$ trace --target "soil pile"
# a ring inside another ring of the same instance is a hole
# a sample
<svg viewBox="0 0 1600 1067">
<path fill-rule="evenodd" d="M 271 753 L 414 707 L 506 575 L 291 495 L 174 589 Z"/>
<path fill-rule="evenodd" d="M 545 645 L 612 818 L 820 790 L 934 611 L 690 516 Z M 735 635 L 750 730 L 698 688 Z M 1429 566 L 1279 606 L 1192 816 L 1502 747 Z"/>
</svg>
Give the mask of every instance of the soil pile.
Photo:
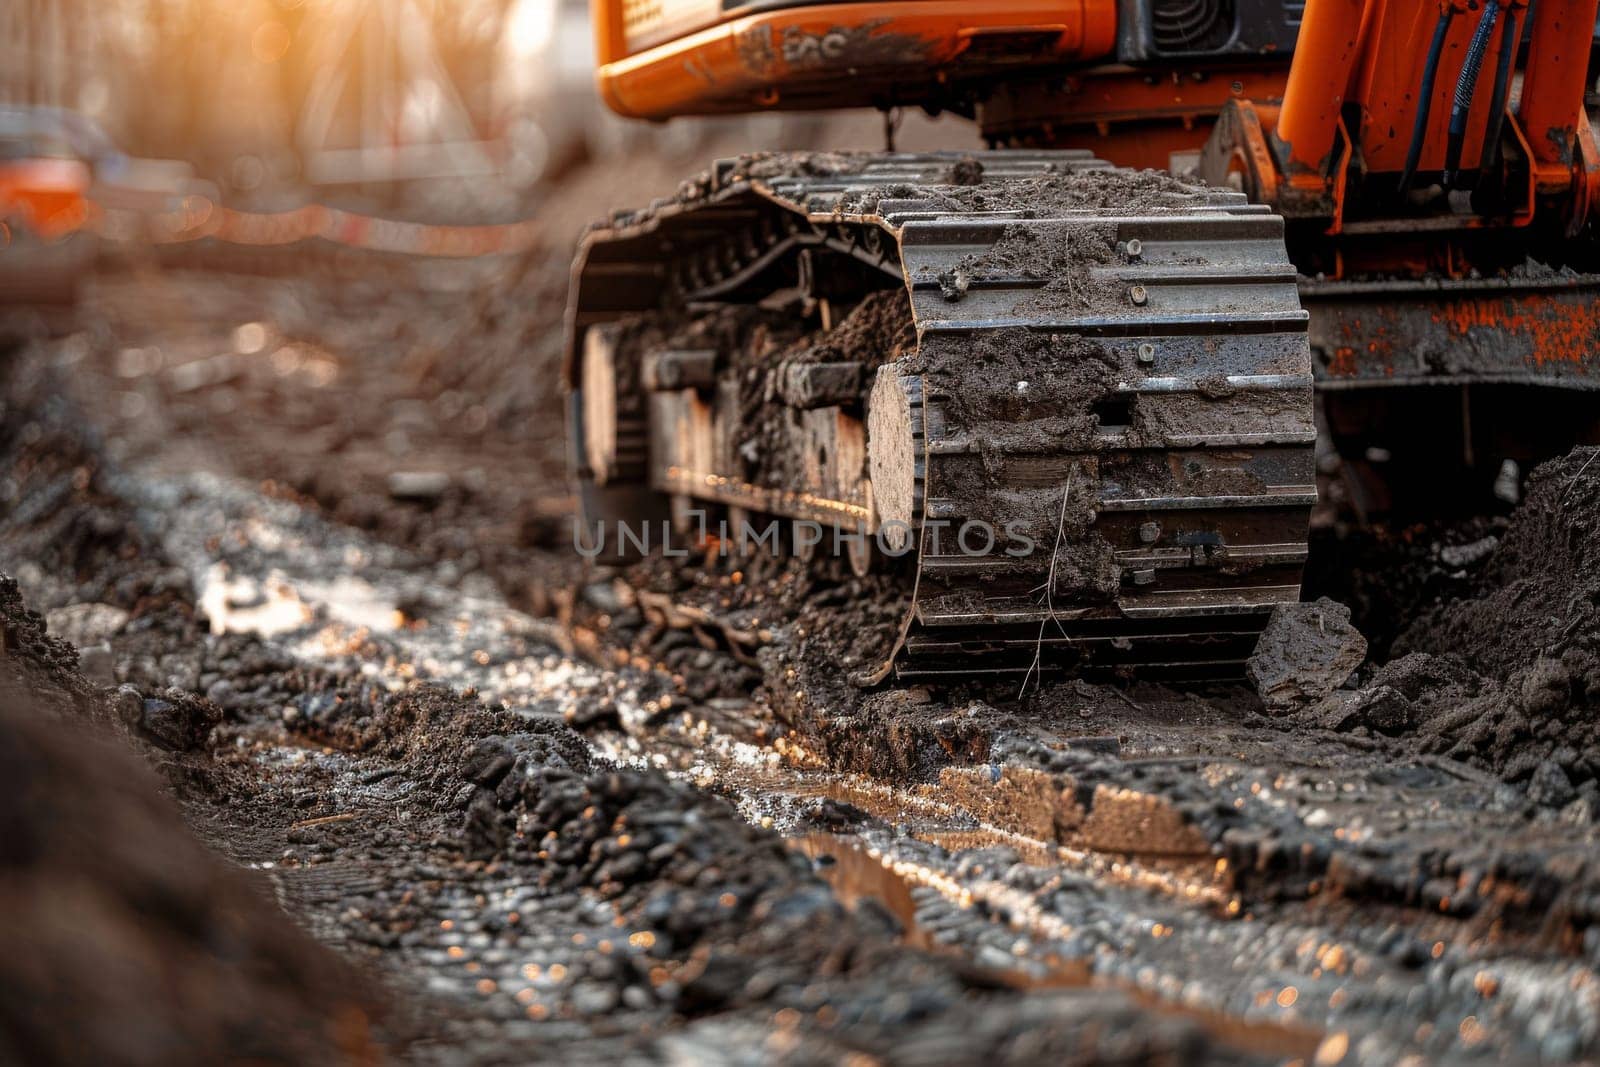
<svg viewBox="0 0 1600 1067">
<path fill-rule="evenodd" d="M 1593 464 L 1594 450 L 1582 449 L 1538 468 L 1531 477 L 1527 497 L 1466 592 L 1427 609 L 1394 643 L 1398 658 L 1378 669 L 1359 690 L 1335 694 L 1308 715 L 1322 725 L 1342 730 L 1365 729 L 1404 736 L 1424 752 L 1443 754 L 1489 770 L 1510 782 L 1525 784 L 1530 798 L 1555 808 L 1580 803 L 1587 819 L 1600 811 L 1600 726 L 1593 709 L 1600 700 L 1600 465 Z"/>
<path fill-rule="evenodd" d="M 0 363 L 0 536 L 0 570 L 26 578 L 25 585 L 41 597 L 34 607 L 50 609 L 76 603 L 106 603 L 138 613 L 156 606 L 154 601 L 169 601 L 182 575 L 142 565 L 150 550 L 139 530 L 128 523 L 126 511 L 106 488 L 99 445 L 83 432 L 82 413 L 67 400 L 63 371 L 39 358 Z"/>
<path fill-rule="evenodd" d="M 629 1012 L 667 1021 L 661 1045 L 698 1060 L 711 1052 L 721 1029 L 758 1027 L 761 1041 L 771 1018 L 787 1019 L 779 1038 L 803 1062 L 833 1061 L 860 1052 L 886 1063 L 919 1062 L 907 1049 L 937 1047 L 944 1062 L 1029 1062 L 1042 1049 L 1090 1062 L 1207 1061 L 1225 1057 L 1193 1023 L 1149 1014 L 1116 994 L 1027 994 L 1009 988 L 1006 979 L 909 946 L 901 922 L 872 900 L 846 907 L 799 852 L 743 817 L 728 800 L 695 790 L 656 771 L 601 765 L 572 731 L 558 723 L 509 716 L 440 690 L 421 689 L 397 696 L 332 701 L 305 734 L 370 759 L 393 760 L 401 779 L 421 780 L 438 814 L 429 864 L 456 879 L 498 878 L 518 887 L 518 914 L 500 923 L 492 915 L 450 919 L 444 929 L 465 937 L 464 960 L 485 980 L 510 986 L 528 940 L 575 894 L 600 903 L 616 920 L 593 941 L 585 933 L 571 939 L 558 970 L 567 987 L 562 1016 L 610 1016 L 615 1027 Z M 398 881 L 363 903 L 375 927 L 356 936 L 403 951 L 438 926 L 427 881 L 408 890 Z M 360 842 L 331 835 L 316 840 L 331 862 L 345 862 L 365 849 Z M 547 1053 L 566 1047 L 565 1038 L 554 1033 L 541 1045 Z M 459 848 L 478 860 L 460 867 L 451 855 Z"/>
<path fill-rule="evenodd" d="M 8 638 L 0 670 L 0 934 L 8 948 L 0 962 L 0 1059 L 29 1063 L 346 1062 L 376 1059 L 369 1026 L 374 1004 L 342 964 L 300 932 L 258 888 L 203 848 L 188 832 L 150 767 L 104 731 L 62 714 L 87 710 L 108 721 L 113 714 L 74 671 L 76 656 L 68 646 L 44 632 L 41 617 L 23 608 L 13 579 L 0 577 L 0 627 Z"/>
<path fill-rule="evenodd" d="M 27 608 L 15 579 L 0 573 L 0 686 L 9 687 L 0 690 L 8 695 L 21 695 L 35 680 L 52 682 L 59 688 L 82 690 L 75 675 L 78 664 L 78 651 L 66 642 L 49 634 L 44 616 Z"/>
<path fill-rule="evenodd" d="M 1572 650 L 1592 648 L 1600 634 L 1600 469 L 1594 448 L 1584 448 L 1539 467 L 1531 476 L 1526 497 L 1468 595 L 1426 611 L 1401 637 L 1396 650 L 1457 653 L 1486 675 L 1502 679 L 1540 657 L 1561 658 Z"/>
</svg>

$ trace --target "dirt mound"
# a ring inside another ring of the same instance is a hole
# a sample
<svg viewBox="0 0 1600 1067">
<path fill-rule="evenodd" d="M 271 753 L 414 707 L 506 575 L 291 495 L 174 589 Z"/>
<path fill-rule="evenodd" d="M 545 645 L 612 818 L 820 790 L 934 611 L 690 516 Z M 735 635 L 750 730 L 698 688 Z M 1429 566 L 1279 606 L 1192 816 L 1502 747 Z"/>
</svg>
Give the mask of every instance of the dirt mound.
<svg viewBox="0 0 1600 1067">
<path fill-rule="evenodd" d="M 1489 770 L 1509 781 L 1526 784 L 1531 800 L 1559 808 L 1581 801 L 1589 818 L 1600 812 L 1600 728 L 1594 709 L 1600 702 L 1600 465 L 1593 465 L 1594 450 L 1582 449 L 1535 470 L 1526 499 L 1465 591 L 1426 610 L 1394 643 L 1400 658 L 1378 669 L 1360 690 L 1336 693 L 1306 714 L 1307 721 L 1338 730 L 1362 729 L 1400 735 L 1423 752 L 1443 754 Z"/>
<path fill-rule="evenodd" d="M 376 1001 L 339 960 L 303 935 L 246 875 L 215 857 L 190 833 L 152 766 L 134 753 L 133 736 L 171 753 L 202 746 L 219 713 L 209 702 L 155 680 L 144 691 L 95 687 L 79 674 L 79 653 L 24 601 L 24 587 L 60 619 L 111 618 L 95 630 L 137 628 L 139 637 L 118 636 L 127 646 L 189 634 L 188 584 L 134 526 L 130 508 L 109 489 L 102 447 L 63 392 L 59 369 L 35 358 L 0 366 L 0 568 L 27 576 L 0 573 L 0 934 L 9 948 L 0 964 L 0 1061 L 33 1063 L 342 1062 L 376 1056 L 369 1031 Z"/>
<path fill-rule="evenodd" d="M 1600 451 L 1586 448 L 1540 466 L 1531 477 L 1526 496 L 1469 594 L 1423 614 L 1397 641 L 1397 651 L 1453 652 L 1467 658 L 1481 672 L 1500 679 L 1541 657 L 1558 658 L 1570 649 L 1591 647 L 1600 631 L 1600 467 L 1593 461 Z"/>
<path fill-rule="evenodd" d="M 85 716 L 109 719 L 108 711 L 92 696 L 92 689 L 78 673 L 78 652 L 72 645 L 50 634 L 44 616 L 27 608 L 16 579 L 0 572 L 0 704 L 9 707 L 29 706 L 56 717 Z"/>
<path fill-rule="evenodd" d="M 346 967 L 299 932 L 269 899 L 193 839 L 147 764 L 97 731 L 59 715 L 61 701 L 39 702 L 19 686 L 0 699 L 0 934 L 9 949 L 0 960 L 0 1059 L 28 1063 L 343 1062 L 375 1056 L 369 1027 L 374 1003 Z M 12 663 L 24 659 L 82 695 L 87 690 L 68 675 L 71 659 L 60 643 L 29 624 L 39 617 L 15 611 L 15 583 L 6 578 L 0 585 L 7 634 L 21 635 Z"/>
<path fill-rule="evenodd" d="M 1387 662 L 1399 635 L 1436 604 L 1468 596 L 1509 521 L 1503 516 L 1451 518 L 1399 527 L 1346 528 L 1341 526 L 1311 529 L 1309 554 L 1301 594 L 1306 601 L 1327 596 L 1351 608 L 1352 621 L 1367 640 L 1372 663 Z"/>
<path fill-rule="evenodd" d="M 540 773 L 585 774 L 591 770 L 591 752 L 578 735 L 559 721 L 519 716 L 499 708 L 487 707 L 473 696 L 427 685 L 393 695 L 367 686 L 350 686 L 301 695 L 288 729 L 306 739 L 345 752 L 377 757 L 403 768 L 424 785 L 434 808 L 445 813 L 466 808 L 465 824 L 468 852 L 487 857 L 503 849 L 512 835 L 522 836 L 515 818 L 502 815 L 516 807 L 515 784 Z"/>
<path fill-rule="evenodd" d="M 15 576 L 28 575 L 23 583 L 39 608 L 47 609 L 80 602 L 102 602 L 126 609 L 144 609 L 149 598 L 171 592 L 168 572 L 140 564 L 150 551 L 140 531 L 128 523 L 126 512 L 106 489 L 99 444 L 82 430 L 83 415 L 66 398 L 60 371 L 42 360 L 20 360 L 11 365 L 0 364 L 0 472 L 0 569 Z"/>
<path fill-rule="evenodd" d="M 67 642 L 48 634 L 45 618 L 25 605 L 16 579 L 0 573 L 0 648 L 7 659 L 15 657 L 25 662 L 32 669 L 41 670 L 67 681 L 78 666 L 78 651 Z"/>
</svg>

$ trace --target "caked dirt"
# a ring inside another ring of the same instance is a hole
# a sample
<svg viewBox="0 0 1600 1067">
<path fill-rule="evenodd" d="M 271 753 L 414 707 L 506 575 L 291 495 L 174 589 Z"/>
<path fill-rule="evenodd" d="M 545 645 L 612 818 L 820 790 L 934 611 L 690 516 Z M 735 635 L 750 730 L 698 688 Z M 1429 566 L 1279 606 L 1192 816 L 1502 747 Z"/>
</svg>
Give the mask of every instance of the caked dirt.
<svg viewBox="0 0 1600 1067">
<path fill-rule="evenodd" d="M 7 677 L 44 706 L 18 735 L 56 771 L 8 776 L 61 810 L 11 805 L 23 841 L 42 818 L 66 820 L 84 846 L 47 843 L 12 865 L 15 885 L 92 885 L 147 967 L 181 967 L 207 995 L 144 1009 L 135 1032 L 157 1049 L 177 1039 L 288 1060 L 381 1055 L 436 1062 L 726 1058 L 732 1050 L 811 1063 L 864 1055 L 886 1062 L 1389 1062 L 1469 1056 L 1579 1063 L 1600 1049 L 1594 757 L 1588 721 L 1594 601 L 1589 565 L 1600 470 L 1584 451 L 1544 467 L 1487 552 L 1418 533 L 1391 584 L 1421 605 L 1342 687 L 1271 709 L 1244 683 L 1187 689 L 1046 677 L 1027 685 L 857 689 L 848 678 L 899 626 L 904 574 L 890 569 L 857 579 L 837 559 L 657 558 L 629 571 L 585 572 L 566 539 L 553 384 L 555 282 L 536 269 L 485 306 L 456 280 L 321 289 L 293 276 L 106 278 L 78 335 L 11 353 L 0 372 L 0 549 Z M 123 1018 L 117 939 L 50 979 Z M 100 919 L 49 925 L 49 899 L 29 890 L 7 918 L 66 939 L 87 939 Z M 158 877 L 178 879 L 156 921 L 116 901 Z M 469 320 L 489 315 L 506 348 L 474 348 Z M 142 780 L 116 763 L 153 767 L 137 804 L 103 791 Z M 1365 579 L 1357 623 L 1382 614 L 1382 584 Z M 77 1048 L 32 1044 L 39 1060 L 74 1058 Z M 150 873 L 149 857 L 171 855 L 176 873 Z"/>
<path fill-rule="evenodd" d="M 302 1062 L 388 1055 L 439 1062 L 701 1058 L 734 1045 L 811 1063 L 863 1054 L 883 1062 L 921 1062 L 932 1049 L 951 1062 L 1065 1056 L 1088 1062 L 1256 1061 L 1193 1019 L 1153 1011 L 1119 991 L 1037 989 L 950 952 L 908 946 L 902 921 L 872 902 L 845 907 L 802 854 L 721 797 L 653 768 L 622 765 L 601 755 L 564 721 L 573 690 L 536 680 L 551 695 L 513 712 L 484 701 L 476 687 L 430 687 L 402 637 L 453 626 L 438 587 L 463 577 L 424 546 L 406 546 L 403 561 L 433 583 L 393 599 L 397 640 L 360 626 L 334 632 L 326 615 L 274 617 L 272 599 L 301 577 L 282 572 L 243 592 L 247 564 L 286 543 L 246 514 L 184 515 L 185 497 L 157 510 L 147 502 L 174 474 L 156 463 L 135 475 L 108 460 L 45 348 L 16 353 L 6 367 L 8 492 L 13 503 L 50 498 L 51 507 L 11 507 L 4 522 L 5 570 L 21 573 L 37 602 L 106 657 L 96 681 L 5 580 L 6 662 L 13 689 L 49 698 L 58 721 L 32 720 L 11 752 L 39 754 L 35 772 L 13 778 L 16 864 L 34 886 L 7 915 L 50 950 L 71 937 L 95 947 L 82 968 L 52 969 L 53 1003 L 104 1004 L 106 1028 L 46 1039 L 18 1026 L 31 1061 L 156 1059 L 172 1048 Z M 88 910 L 58 915 L 44 889 L 66 893 L 77 878 L 104 894 L 117 885 L 179 927 L 165 942 L 160 920 L 116 912 L 120 941 Z M 287 933 L 259 942 L 282 916 L 263 900 L 225 936 L 206 932 L 211 909 L 245 908 L 218 886 L 228 878 L 269 888 L 290 916 L 337 955 Z M 129 747 L 159 769 L 189 828 L 155 795 L 136 804 L 97 791 L 136 760 Z M 119 998 L 164 986 L 159 978 L 128 981 L 126 954 L 184 982 L 134 1022 Z M 331 514 L 276 490 L 254 497 L 267 515 L 295 515 L 327 546 Z M 190 530 L 215 552 L 224 577 L 172 555 Z M 354 966 L 384 992 L 370 1010 L 342 969 Z M 349 554 L 365 535 L 350 528 L 335 565 L 372 575 Z M 51 821 L 73 826 L 71 837 L 29 848 Z M 219 978 L 205 969 L 220 940 L 234 960 Z M 101 775 L 83 769 L 108 744 L 122 746 Z M 40 789 L 59 795 L 61 816 L 29 800 Z M 184 883 L 151 896 L 152 863 L 166 881 Z M 107 1053 L 98 1044 L 117 1031 L 130 1043 Z M 559 651 L 533 651 L 559 675 Z M 228 869 L 201 842 L 254 874 Z M 815 829 L 835 826 L 823 805 Z M 501 655 L 481 648 L 467 662 Z"/>
<path fill-rule="evenodd" d="M 1373 671 L 1351 701 L 1358 708 L 1386 705 L 1392 731 L 1413 738 L 1422 751 L 1440 753 L 1484 768 L 1509 781 L 1523 783 L 1542 804 L 1571 808 L 1574 817 L 1600 813 L 1600 735 L 1593 712 L 1600 695 L 1600 552 L 1596 539 L 1600 500 L 1600 467 L 1593 465 L 1596 449 L 1584 448 L 1537 468 L 1530 477 L 1526 497 L 1489 553 L 1457 569 L 1468 570 L 1470 585 L 1462 594 L 1431 606 L 1401 632 L 1395 646 L 1397 658 Z M 1455 555 L 1464 562 L 1476 552 Z"/>
</svg>

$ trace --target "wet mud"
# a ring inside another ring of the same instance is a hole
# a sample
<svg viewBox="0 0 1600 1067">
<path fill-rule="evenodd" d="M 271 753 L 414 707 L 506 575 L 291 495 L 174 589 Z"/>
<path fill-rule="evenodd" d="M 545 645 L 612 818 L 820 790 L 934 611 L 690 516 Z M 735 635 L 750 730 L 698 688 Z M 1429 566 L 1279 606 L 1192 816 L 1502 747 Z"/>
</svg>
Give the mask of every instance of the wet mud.
<svg viewBox="0 0 1600 1067">
<path fill-rule="evenodd" d="M 333 307 L 288 280 L 108 279 L 89 326 L 68 340 L 32 346 L 5 366 L 0 581 L 7 685 L 45 709 L 4 727 L 47 773 L 9 776 L 42 800 L 3 806 L 25 842 L 45 818 L 76 827 L 88 848 L 46 841 L 8 867 L 7 885 L 124 887 L 139 900 L 149 879 L 176 878 L 164 926 L 111 900 L 102 912 L 151 941 L 144 956 L 214 989 L 169 1015 L 143 1005 L 142 1034 L 232 1042 L 267 1059 L 328 1060 L 369 1049 L 424 1062 L 710 1058 L 734 1049 L 811 1063 L 864 1055 L 886 1062 L 1396 1062 L 1407 1056 L 1582 1062 L 1600 1048 L 1594 742 L 1591 735 L 1592 549 L 1600 470 L 1584 449 L 1535 473 L 1525 502 L 1478 555 L 1456 551 L 1482 537 L 1419 535 L 1390 580 L 1353 575 L 1345 589 L 1358 629 L 1392 605 L 1407 616 L 1324 694 L 1273 709 L 1245 682 L 1193 688 L 1049 678 L 1031 685 L 857 688 L 849 678 L 897 629 L 906 590 L 893 569 L 856 579 L 838 559 L 652 559 L 627 570 L 585 571 L 564 543 L 565 491 L 544 395 L 515 392 L 513 362 L 461 360 L 462 332 L 421 344 L 452 297 L 349 292 Z M 471 308 L 525 352 L 555 329 L 542 301 L 543 298 Z M 102 955 L 59 976 L 115 1021 L 128 1009 Z M 878 348 L 900 336 L 891 317 L 865 315 L 829 342 Z M 237 356 L 230 374 L 169 373 L 197 361 L 126 355 L 151 348 Z M 216 961 L 210 923 L 223 923 L 252 966 Z M 336 450 L 296 436 L 331 417 L 348 437 Z M 269 891 L 282 910 L 243 903 L 222 883 Z M 1161 197 L 1168 186 L 1140 181 L 1104 195 Z M 31 889 L 8 914 L 22 922 L 47 902 Z M 254 322 L 264 345 L 242 355 L 237 331 Z M 150 872 L 149 856 L 184 857 L 178 873 Z M 53 1028 L 30 1041 L 98 1040 Z M 42 1060 L 77 1050 L 39 1043 Z M 120 834 L 136 855 L 100 846 Z M 63 939 L 102 929 L 84 918 Z"/>
</svg>

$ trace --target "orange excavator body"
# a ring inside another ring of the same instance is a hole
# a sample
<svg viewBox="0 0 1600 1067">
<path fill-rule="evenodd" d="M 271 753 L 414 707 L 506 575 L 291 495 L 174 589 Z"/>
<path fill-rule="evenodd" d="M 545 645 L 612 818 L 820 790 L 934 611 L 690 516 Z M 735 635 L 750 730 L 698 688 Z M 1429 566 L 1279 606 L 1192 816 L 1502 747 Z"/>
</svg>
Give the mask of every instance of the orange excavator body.
<svg viewBox="0 0 1600 1067">
<path fill-rule="evenodd" d="M 1084 64 L 1113 54 L 1117 23 L 1115 0 L 1006 0 L 980 5 L 960 0 L 908 0 L 785 6 L 727 18 L 719 17 L 719 3 L 645 4 L 611 0 L 596 5 L 601 89 L 608 104 L 624 115 L 657 119 L 686 114 L 861 105 L 935 98 L 944 84 L 1040 67 Z M 671 35 L 677 25 L 693 32 Z"/>
<path fill-rule="evenodd" d="M 4 125 L 0 123 L 0 309 L 14 305 L 71 304 L 94 253 L 92 226 L 97 211 L 91 197 L 93 174 L 84 162 L 39 151 L 26 139 L 6 136 Z"/>
<path fill-rule="evenodd" d="M 8 220 L 47 241 L 54 241 L 82 229 L 90 220 L 92 208 L 88 196 L 91 178 L 87 167 L 78 161 L 55 159 L 24 159 L 0 162 L 0 220 Z"/>
<path fill-rule="evenodd" d="M 898 0 L 792 3 L 781 0 L 601 0 L 595 6 L 600 89 L 609 106 L 624 115 L 657 120 L 683 115 L 860 106 L 916 106 L 971 115 L 992 144 L 1086 148 L 1118 165 L 1162 168 L 1208 145 L 1223 167 L 1254 196 L 1291 216 L 1318 215 L 1336 235 L 1346 222 L 1346 198 L 1365 185 L 1385 190 L 1378 198 L 1364 193 L 1354 215 L 1415 217 L 1416 210 L 1391 177 L 1409 170 L 1415 176 L 1493 168 L 1494 203 L 1431 218 L 1428 231 L 1530 225 L 1539 209 L 1560 215 L 1560 229 L 1576 234 L 1600 193 L 1600 157 L 1585 108 L 1597 0 L 1307 0 L 1302 9 L 1229 0 L 1176 4 L 1166 0 Z M 1466 81 L 1469 119 L 1452 139 L 1453 103 Z M 1227 110 L 1223 140 L 1211 138 L 1218 116 Z M 1424 94 L 1423 75 L 1431 52 L 1436 53 Z"/>
</svg>

